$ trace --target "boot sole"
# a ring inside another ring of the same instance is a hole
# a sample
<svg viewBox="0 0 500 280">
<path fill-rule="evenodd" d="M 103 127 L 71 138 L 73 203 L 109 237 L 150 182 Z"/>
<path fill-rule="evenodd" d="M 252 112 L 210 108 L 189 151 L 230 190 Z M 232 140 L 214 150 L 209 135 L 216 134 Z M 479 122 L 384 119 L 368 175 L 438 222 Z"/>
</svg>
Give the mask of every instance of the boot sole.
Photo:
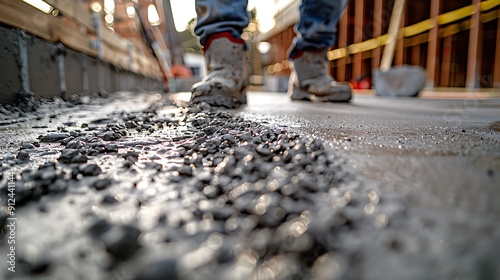
<svg viewBox="0 0 500 280">
<path fill-rule="evenodd" d="M 347 102 L 351 100 L 352 96 L 351 92 L 350 91 L 338 92 L 330 95 L 324 96 L 317 96 L 306 91 L 301 89 L 295 88 L 290 92 L 289 90 L 289 95 L 292 100 L 303 100 L 315 102 Z"/>
<path fill-rule="evenodd" d="M 247 104 L 246 92 L 242 92 L 239 99 L 238 100 L 234 100 L 233 98 L 225 96 L 219 95 L 203 95 L 195 97 L 189 102 L 193 104 L 204 102 L 212 106 L 230 108 L 230 109 L 239 107 L 239 106 L 243 104 Z"/>
</svg>

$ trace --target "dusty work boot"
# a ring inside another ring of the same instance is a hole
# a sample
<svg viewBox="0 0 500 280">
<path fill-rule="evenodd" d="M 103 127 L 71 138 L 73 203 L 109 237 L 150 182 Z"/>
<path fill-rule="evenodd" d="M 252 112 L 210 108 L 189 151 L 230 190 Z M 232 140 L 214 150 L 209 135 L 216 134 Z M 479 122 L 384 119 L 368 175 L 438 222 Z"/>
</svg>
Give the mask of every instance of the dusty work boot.
<svg viewBox="0 0 500 280">
<path fill-rule="evenodd" d="M 306 51 L 293 60 L 293 66 L 288 88 L 288 93 L 292 100 L 303 100 L 323 102 L 348 102 L 351 98 L 351 88 L 349 84 L 335 81 L 328 73 L 328 62 L 326 54 L 328 50 L 321 50 L 323 51 L 314 52 Z"/>
<path fill-rule="evenodd" d="M 246 91 L 248 84 L 248 77 L 245 65 L 245 46 L 243 40 L 240 41 L 231 37 L 223 35 L 214 35 L 205 48 L 205 57 L 207 65 L 208 74 L 199 82 L 194 85 L 191 89 L 192 94 L 191 99 L 191 103 L 196 103 L 205 102 L 213 106 L 220 106 L 228 108 L 235 108 L 242 104 L 247 104 Z"/>
</svg>

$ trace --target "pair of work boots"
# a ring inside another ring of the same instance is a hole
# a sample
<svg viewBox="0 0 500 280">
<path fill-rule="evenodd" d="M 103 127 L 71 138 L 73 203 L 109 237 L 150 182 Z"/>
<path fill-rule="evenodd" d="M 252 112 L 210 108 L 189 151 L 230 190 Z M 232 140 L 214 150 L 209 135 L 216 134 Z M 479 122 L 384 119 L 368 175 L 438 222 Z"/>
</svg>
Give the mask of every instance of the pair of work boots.
<svg viewBox="0 0 500 280">
<path fill-rule="evenodd" d="M 205 102 L 213 106 L 219 106 L 229 108 L 234 108 L 247 103 L 246 94 L 246 89 L 248 85 L 247 74 L 245 64 L 246 55 L 244 44 L 222 37 L 211 41 L 209 47 L 204 50 L 208 73 L 203 79 L 192 87 L 191 103 L 198 103 Z M 297 58 L 293 60 L 293 66 L 288 89 L 288 93 L 292 100 L 304 100 L 324 102 L 348 102 L 351 98 L 351 89 L 348 83 L 338 83 L 328 73 L 327 49 L 316 52 L 304 52 Z"/>
</svg>

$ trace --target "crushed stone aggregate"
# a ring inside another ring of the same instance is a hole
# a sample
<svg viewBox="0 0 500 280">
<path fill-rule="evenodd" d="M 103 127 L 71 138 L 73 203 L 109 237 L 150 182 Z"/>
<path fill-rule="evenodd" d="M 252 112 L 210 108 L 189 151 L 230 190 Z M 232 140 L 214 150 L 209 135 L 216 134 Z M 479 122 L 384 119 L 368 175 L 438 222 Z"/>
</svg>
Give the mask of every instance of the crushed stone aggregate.
<svg viewBox="0 0 500 280">
<path fill-rule="evenodd" d="M 429 279 L 468 275 L 473 279 L 493 279 L 500 276 L 496 260 L 500 257 L 488 240 L 499 240 L 500 230 L 495 220 L 467 221 L 469 227 L 448 224 L 445 218 L 407 208 L 407 197 L 390 193 L 369 182 L 361 181 L 345 167 L 345 160 L 320 139 L 301 135 L 285 125 L 273 126 L 266 122 L 246 119 L 233 112 L 211 107 L 204 103 L 185 108 L 154 101 L 148 108 L 134 112 L 112 111 L 106 116 L 79 122 L 78 118 L 62 123 L 57 132 L 48 131 L 31 143 L 12 143 L 10 151 L 2 152 L 0 195 L 4 203 L 0 215 L 0 226 L 4 227 L 8 216 L 5 204 L 8 195 L 6 174 L 14 172 L 16 180 L 16 215 L 30 225 L 19 229 L 18 271 L 15 276 L 24 279 L 254 279 L 382 279 Z M 482 229 L 486 237 L 498 237 L 476 241 L 474 236 L 449 239 L 443 246 L 441 236 L 454 236 L 454 230 Z M 463 254 L 472 242 L 477 255 L 473 256 Z M 11 114 L 16 108 L 2 107 L 6 114 Z M 58 113 L 48 116 L 55 123 L 59 117 Z M 47 106 L 65 106 L 60 101 Z M 17 124 L 3 121 L 0 126 Z"/>
</svg>

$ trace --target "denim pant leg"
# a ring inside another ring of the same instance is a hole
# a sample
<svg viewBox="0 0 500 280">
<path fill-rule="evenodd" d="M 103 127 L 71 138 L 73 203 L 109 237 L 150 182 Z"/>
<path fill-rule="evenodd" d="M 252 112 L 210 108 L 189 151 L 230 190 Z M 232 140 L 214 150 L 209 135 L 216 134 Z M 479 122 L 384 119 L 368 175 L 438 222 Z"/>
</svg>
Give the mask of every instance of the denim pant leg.
<svg viewBox="0 0 500 280">
<path fill-rule="evenodd" d="M 331 47 L 335 42 L 337 35 L 337 24 L 343 11 L 347 4 L 348 0 L 302 0 L 299 10 L 300 14 L 299 22 L 295 25 L 295 30 L 297 34 L 293 41 L 293 45 L 289 54 L 290 58 L 296 57 L 301 51 L 313 51 Z"/>
<path fill-rule="evenodd" d="M 195 2 L 197 17 L 197 23 L 193 32 L 199 37 L 199 41 L 202 46 L 205 46 L 208 38 L 212 35 L 223 32 L 228 32 L 235 38 L 240 38 L 244 28 L 249 24 L 249 14 L 247 10 L 247 6 L 248 0 L 196 0 Z"/>
</svg>

